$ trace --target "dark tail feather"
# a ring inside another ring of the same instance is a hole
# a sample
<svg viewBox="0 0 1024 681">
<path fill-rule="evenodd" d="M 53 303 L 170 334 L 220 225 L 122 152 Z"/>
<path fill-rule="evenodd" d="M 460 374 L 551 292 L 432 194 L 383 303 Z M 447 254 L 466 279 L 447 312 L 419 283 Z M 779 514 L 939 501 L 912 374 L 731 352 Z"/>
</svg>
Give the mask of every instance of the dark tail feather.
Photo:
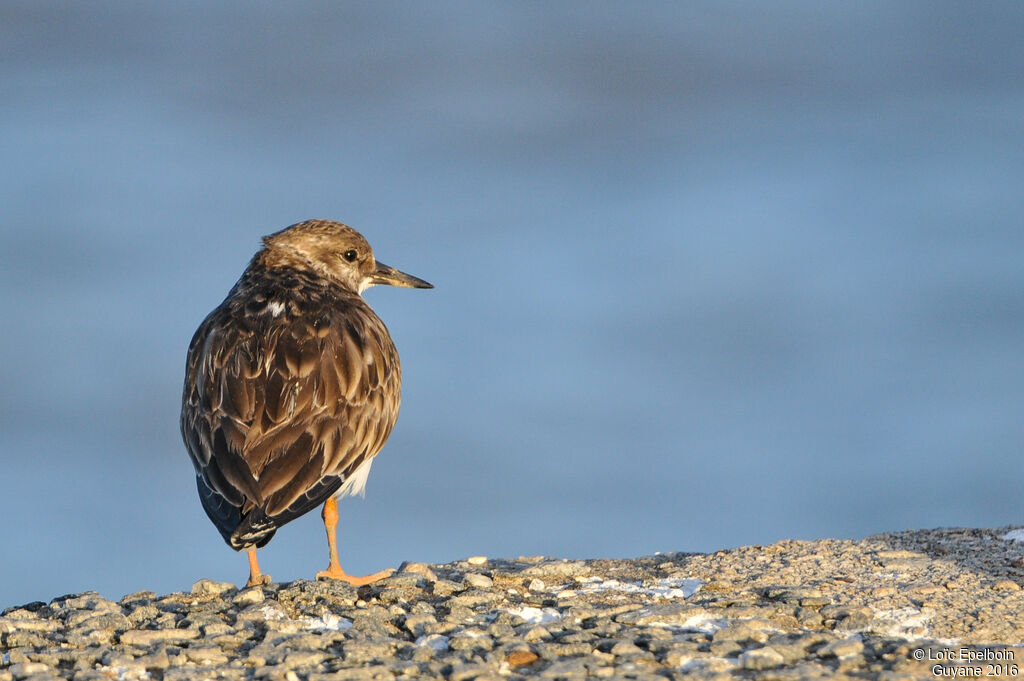
<svg viewBox="0 0 1024 681">
<path fill-rule="evenodd" d="M 235 550 L 242 550 L 254 546 L 258 548 L 268 543 L 278 528 L 317 507 L 338 490 L 344 481 L 343 477 L 328 477 L 322 479 L 312 488 L 302 495 L 290 506 L 278 515 L 268 517 L 262 509 L 254 509 L 240 520 L 233 532 L 224 537 Z"/>
<path fill-rule="evenodd" d="M 231 547 L 238 551 L 254 547 L 259 548 L 267 544 L 281 524 L 276 519 L 268 518 L 261 509 L 254 509 L 243 518 L 234 531 L 225 537 Z"/>
<path fill-rule="evenodd" d="M 215 525 L 226 542 L 230 545 L 232 534 L 241 521 L 240 509 L 229 502 L 222 496 L 209 487 L 201 475 L 197 475 L 197 488 L 204 509 L 210 519 Z"/>
<path fill-rule="evenodd" d="M 254 546 L 261 547 L 270 541 L 279 524 L 269 519 L 258 509 L 251 512 L 242 519 L 241 510 L 211 488 L 201 476 L 197 475 L 197 487 L 203 507 L 210 519 L 215 525 L 227 544 L 238 551 Z"/>
</svg>

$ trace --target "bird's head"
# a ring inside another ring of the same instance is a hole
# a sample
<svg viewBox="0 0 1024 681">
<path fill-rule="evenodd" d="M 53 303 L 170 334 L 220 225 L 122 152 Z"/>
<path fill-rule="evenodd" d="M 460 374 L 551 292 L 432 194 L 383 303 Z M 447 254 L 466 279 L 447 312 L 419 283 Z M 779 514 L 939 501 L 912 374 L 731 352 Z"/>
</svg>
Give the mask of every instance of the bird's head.
<svg viewBox="0 0 1024 681">
<path fill-rule="evenodd" d="M 361 293 L 368 287 L 379 284 L 415 288 L 434 288 L 430 283 L 377 261 L 369 244 L 359 232 L 341 223 L 324 220 L 309 220 L 291 226 L 263 238 L 264 247 L 258 257 L 265 267 L 294 267 L 311 271 L 328 278 L 357 293 Z"/>
</svg>

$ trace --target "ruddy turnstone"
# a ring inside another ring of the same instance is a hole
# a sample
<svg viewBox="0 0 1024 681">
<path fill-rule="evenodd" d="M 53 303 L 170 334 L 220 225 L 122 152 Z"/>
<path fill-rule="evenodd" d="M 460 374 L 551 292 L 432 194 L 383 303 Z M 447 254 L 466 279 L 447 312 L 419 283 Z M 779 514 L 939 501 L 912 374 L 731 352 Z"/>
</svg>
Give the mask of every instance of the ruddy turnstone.
<svg viewBox="0 0 1024 681">
<path fill-rule="evenodd" d="M 387 329 L 360 294 L 375 284 L 432 289 L 432 284 L 378 262 L 364 236 L 342 223 L 311 219 L 268 236 L 224 301 L 206 317 L 194 335 L 188 351 L 180 422 L 182 434 L 196 473 L 197 487 L 204 509 L 231 548 L 248 551 L 250 569 L 249 586 L 270 582 L 269 576 L 260 572 L 255 550 L 267 544 L 278 528 L 321 504 L 330 553 L 329 567 L 316 575 L 359 585 L 385 577 L 388 571 L 362 577 L 348 575 L 339 566 L 336 543 L 337 498 L 362 492 L 373 460 L 391 433 L 399 412 L 401 379 L 400 359 Z"/>
</svg>

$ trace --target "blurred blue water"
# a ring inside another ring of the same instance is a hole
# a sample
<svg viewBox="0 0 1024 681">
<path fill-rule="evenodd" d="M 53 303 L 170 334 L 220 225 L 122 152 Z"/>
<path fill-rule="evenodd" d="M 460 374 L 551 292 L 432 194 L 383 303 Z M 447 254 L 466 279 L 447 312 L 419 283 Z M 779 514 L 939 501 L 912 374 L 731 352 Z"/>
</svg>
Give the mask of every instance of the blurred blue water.
<svg viewBox="0 0 1024 681">
<path fill-rule="evenodd" d="M 181 590 L 200 577 L 241 581 L 246 563 L 224 545 L 200 508 L 177 425 L 185 348 L 196 325 L 224 296 L 265 234 L 310 216 L 340 219 L 365 232 L 382 260 L 434 282 L 435 291 L 371 290 L 366 296 L 388 324 L 402 354 L 405 378 L 403 414 L 370 479 L 367 498 L 342 504 L 342 564 L 355 571 L 472 555 L 624 556 L 671 550 L 701 551 L 791 537 L 856 536 L 905 527 L 1019 523 L 1024 389 L 1024 93 L 1024 9 L 1020 4 L 906 3 L 507 4 L 135 3 L 69 4 L 20 1 L 0 5 L 0 288 L 4 301 L 0 372 L 0 606 L 94 588 L 113 598 L 138 589 Z M 312 513 L 279 533 L 260 561 L 280 581 L 310 576 L 326 562 L 319 517 Z"/>
</svg>

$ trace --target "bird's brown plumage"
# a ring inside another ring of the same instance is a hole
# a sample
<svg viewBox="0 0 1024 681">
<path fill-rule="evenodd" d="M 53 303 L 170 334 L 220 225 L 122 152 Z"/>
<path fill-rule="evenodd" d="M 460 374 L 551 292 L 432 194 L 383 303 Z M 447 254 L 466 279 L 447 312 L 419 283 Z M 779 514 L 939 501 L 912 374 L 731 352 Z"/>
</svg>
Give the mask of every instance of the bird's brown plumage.
<svg viewBox="0 0 1024 681">
<path fill-rule="evenodd" d="M 397 351 L 384 324 L 360 296 L 359 277 L 368 278 L 379 265 L 361 235 L 339 223 L 311 220 L 270 236 L 221 305 L 208 315 L 196 332 L 189 347 L 181 419 L 182 434 L 197 475 L 197 484 L 204 507 L 228 544 L 237 550 L 264 545 L 280 526 L 320 505 L 381 449 L 395 424 L 400 406 L 401 373 Z M 342 253 L 358 252 L 358 262 L 341 262 Z"/>
</svg>

